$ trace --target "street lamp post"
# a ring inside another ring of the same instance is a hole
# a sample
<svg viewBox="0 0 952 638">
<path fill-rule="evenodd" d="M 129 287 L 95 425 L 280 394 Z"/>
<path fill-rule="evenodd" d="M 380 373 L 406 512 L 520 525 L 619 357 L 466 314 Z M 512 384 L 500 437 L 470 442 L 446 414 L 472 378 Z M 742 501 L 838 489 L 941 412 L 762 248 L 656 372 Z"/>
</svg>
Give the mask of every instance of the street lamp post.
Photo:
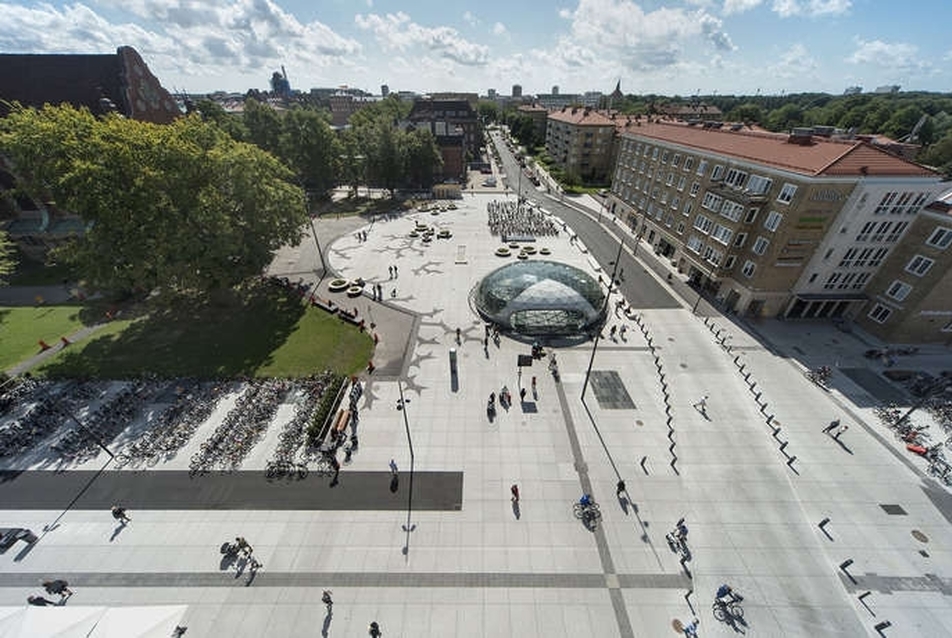
<svg viewBox="0 0 952 638">
<path fill-rule="evenodd" d="M 313 218 L 310 213 L 310 195 L 306 190 L 304 191 L 306 212 L 311 228 L 314 240 L 320 260 L 323 274 L 327 269 L 324 256 L 320 244 Z"/>
<path fill-rule="evenodd" d="M 619 242 L 618 250 L 615 258 L 612 273 L 608 285 L 608 290 L 605 296 L 601 312 L 602 316 L 607 316 L 609 301 L 612 288 L 618 271 L 620 259 L 624 244 L 624 235 Z M 584 401 L 585 392 L 589 383 L 591 371 L 593 366 L 598 344 L 601 334 L 601 329 L 598 329 L 593 343 L 593 347 L 586 372 L 580 397 L 580 400 Z"/>
</svg>

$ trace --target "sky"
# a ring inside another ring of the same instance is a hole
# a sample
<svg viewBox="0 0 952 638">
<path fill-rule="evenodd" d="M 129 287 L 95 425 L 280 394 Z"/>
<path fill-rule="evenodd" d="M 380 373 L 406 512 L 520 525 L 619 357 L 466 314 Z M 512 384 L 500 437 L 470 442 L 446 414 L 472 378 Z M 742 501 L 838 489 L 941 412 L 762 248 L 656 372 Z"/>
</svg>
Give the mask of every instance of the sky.
<svg viewBox="0 0 952 638">
<path fill-rule="evenodd" d="M 268 88 L 271 74 L 283 64 L 293 89 L 348 86 L 379 94 L 381 85 L 420 93 L 450 91 L 509 94 L 516 83 L 528 94 L 549 93 L 556 84 L 561 93 L 611 92 L 619 80 L 624 94 L 690 95 L 819 92 L 838 94 L 854 84 L 869 92 L 881 85 L 900 85 L 903 90 L 952 91 L 952 40 L 944 31 L 952 16 L 951 0 L 466 0 L 92 0 L 0 1 L 0 53 L 112 53 L 123 44 L 136 48 L 167 90 L 197 93 Z"/>
</svg>

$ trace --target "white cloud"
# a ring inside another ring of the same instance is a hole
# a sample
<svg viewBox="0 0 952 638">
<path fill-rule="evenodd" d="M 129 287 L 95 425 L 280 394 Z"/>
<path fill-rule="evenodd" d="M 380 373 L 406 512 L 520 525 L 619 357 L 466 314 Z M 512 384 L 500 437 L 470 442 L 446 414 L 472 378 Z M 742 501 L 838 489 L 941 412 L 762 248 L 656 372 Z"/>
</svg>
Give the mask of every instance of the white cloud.
<svg viewBox="0 0 952 638">
<path fill-rule="evenodd" d="M 471 26 L 478 26 L 479 22 L 478 18 L 468 10 L 464 12 L 463 17 L 464 22 Z"/>
<path fill-rule="evenodd" d="M 723 11 L 725 15 L 736 14 L 742 13 L 750 10 L 762 4 L 763 0 L 724 0 Z"/>
<path fill-rule="evenodd" d="M 505 25 L 501 22 L 497 22 L 493 25 L 492 32 L 493 34 L 499 36 L 507 34 L 507 29 Z"/>
<path fill-rule="evenodd" d="M 812 57 L 804 45 L 800 43 L 796 43 L 780 54 L 776 62 L 770 65 L 768 69 L 770 76 L 787 80 L 800 78 L 805 79 L 812 78 L 813 73 L 817 70 L 818 66 L 816 59 Z"/>
<path fill-rule="evenodd" d="M 416 47 L 420 47 L 433 52 L 442 57 L 467 66 L 481 66 L 486 64 L 489 58 L 489 47 L 465 40 L 456 29 L 449 27 L 426 27 L 413 22 L 407 14 L 399 12 L 382 16 L 378 14 L 356 15 L 355 22 L 359 28 L 372 32 L 380 44 L 386 49 L 404 52 Z"/>
<path fill-rule="evenodd" d="M 856 50 L 847 58 L 848 62 L 855 64 L 868 64 L 889 69 L 906 70 L 927 67 L 927 63 L 918 59 L 918 49 L 915 45 L 907 43 L 889 43 L 878 40 L 865 41 L 856 37 Z"/>
<path fill-rule="evenodd" d="M 811 17 L 838 15 L 848 12 L 852 5 L 851 0 L 774 0 L 772 10 L 782 17 L 802 16 Z"/>
<path fill-rule="evenodd" d="M 585 47 L 597 52 L 600 57 L 620 59 L 627 68 L 642 71 L 675 65 L 683 58 L 684 48 L 695 44 L 699 38 L 706 39 L 716 50 L 731 51 L 735 48 L 720 19 L 703 9 L 690 11 L 679 8 L 661 8 L 647 12 L 630 0 L 580 0 L 577 8 L 571 15 L 571 40 L 579 47 Z M 565 46 L 560 42 L 559 50 Z"/>
</svg>

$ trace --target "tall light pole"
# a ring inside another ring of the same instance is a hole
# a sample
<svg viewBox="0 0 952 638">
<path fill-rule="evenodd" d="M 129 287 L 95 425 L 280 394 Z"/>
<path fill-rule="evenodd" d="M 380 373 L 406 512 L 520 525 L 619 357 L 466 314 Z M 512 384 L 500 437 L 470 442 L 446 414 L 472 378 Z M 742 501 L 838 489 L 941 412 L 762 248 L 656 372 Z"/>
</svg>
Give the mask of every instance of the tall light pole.
<svg viewBox="0 0 952 638">
<path fill-rule="evenodd" d="M 305 203 L 306 213 L 311 227 L 312 233 L 321 263 L 322 270 L 322 274 L 326 272 L 327 269 L 324 256 L 320 245 L 313 218 L 310 213 L 310 195 L 308 191 L 304 190 Z"/>
<path fill-rule="evenodd" d="M 618 250 L 614 262 L 613 270 L 608 285 L 608 290 L 606 293 L 601 312 L 602 316 L 607 316 L 609 300 L 611 292 L 617 273 L 624 243 L 624 237 L 623 235 L 619 242 Z M 599 340 L 601 335 L 601 329 L 599 329 L 593 342 L 593 346 L 580 397 L 583 402 L 589 381 Z"/>
</svg>

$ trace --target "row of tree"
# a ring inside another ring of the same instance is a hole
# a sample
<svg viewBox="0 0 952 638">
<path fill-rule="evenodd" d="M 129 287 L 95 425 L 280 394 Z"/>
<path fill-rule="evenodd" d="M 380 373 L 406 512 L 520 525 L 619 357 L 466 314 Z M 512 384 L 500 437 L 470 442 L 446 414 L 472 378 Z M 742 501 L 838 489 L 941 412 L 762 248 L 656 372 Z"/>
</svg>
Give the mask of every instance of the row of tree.
<svg viewBox="0 0 952 638">
<path fill-rule="evenodd" d="M 278 111 L 267 105 L 250 98 L 246 100 L 241 114 L 229 114 L 213 101 L 203 100 L 196 106 L 204 119 L 218 125 L 235 140 L 249 142 L 277 157 L 293 170 L 304 187 L 318 196 L 325 196 L 338 184 L 347 184 L 356 189 L 360 185 L 393 190 L 400 188 L 418 189 L 430 187 L 442 164 L 442 157 L 433 135 L 426 129 L 414 129 L 401 126 L 412 106 L 394 95 L 384 100 L 363 107 L 351 117 L 349 128 L 339 133 L 331 129 L 327 112 L 319 109 L 297 106 L 285 111 Z"/>
<path fill-rule="evenodd" d="M 807 93 L 776 96 L 748 96 L 716 95 L 685 98 L 656 95 L 629 95 L 613 102 L 612 107 L 627 115 L 658 115 L 666 105 L 692 105 L 700 107 L 717 107 L 725 121 L 746 122 L 774 131 L 787 131 L 794 127 L 807 126 L 830 126 L 859 133 L 884 135 L 899 140 L 910 137 L 915 129 L 914 141 L 922 145 L 917 161 L 937 168 L 952 178 L 952 94 L 923 92 L 898 92 L 889 94 L 865 93 L 838 96 L 820 93 Z M 477 110 L 485 121 L 507 122 L 521 141 L 542 144 L 531 130 L 531 120 L 512 107 L 500 110 L 494 102 L 481 100 Z"/>
</svg>

